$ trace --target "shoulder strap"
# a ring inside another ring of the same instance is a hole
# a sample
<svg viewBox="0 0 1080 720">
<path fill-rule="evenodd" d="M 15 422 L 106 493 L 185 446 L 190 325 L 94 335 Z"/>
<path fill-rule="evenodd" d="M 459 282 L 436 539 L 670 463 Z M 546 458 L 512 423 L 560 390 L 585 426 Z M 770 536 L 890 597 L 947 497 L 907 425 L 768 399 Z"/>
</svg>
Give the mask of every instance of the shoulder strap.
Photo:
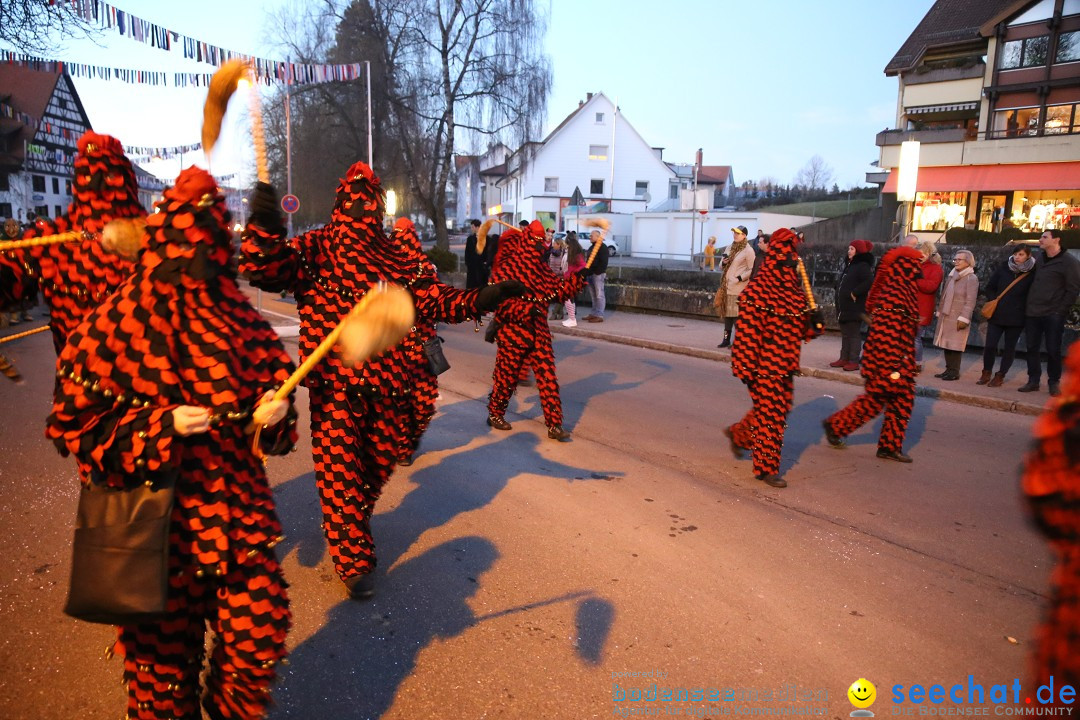
<svg viewBox="0 0 1080 720">
<path fill-rule="evenodd" d="M 1028 272 L 1024 272 L 1019 275 L 995 298 L 995 302 L 999 300 L 1014 286 L 1022 279 L 1028 274 Z"/>
</svg>

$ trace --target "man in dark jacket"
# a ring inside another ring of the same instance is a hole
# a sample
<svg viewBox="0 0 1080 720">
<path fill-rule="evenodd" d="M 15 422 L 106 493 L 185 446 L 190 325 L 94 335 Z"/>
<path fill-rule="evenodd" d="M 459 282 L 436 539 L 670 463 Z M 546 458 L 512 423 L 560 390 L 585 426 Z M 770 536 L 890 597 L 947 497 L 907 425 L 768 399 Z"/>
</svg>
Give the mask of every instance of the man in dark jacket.
<svg viewBox="0 0 1080 720">
<path fill-rule="evenodd" d="M 1017 390 L 1021 392 L 1039 391 L 1041 378 L 1041 362 L 1039 352 L 1044 336 L 1048 355 L 1047 366 L 1048 387 L 1050 395 L 1058 396 L 1062 367 L 1062 341 L 1066 316 L 1080 293 L 1080 262 L 1061 248 L 1061 230 L 1046 230 L 1038 242 L 1043 252 L 1036 257 L 1035 278 L 1028 295 L 1026 309 L 1025 339 L 1027 348 L 1028 382 Z"/>
<path fill-rule="evenodd" d="M 490 268 L 484 261 L 484 257 L 477 251 L 477 232 L 482 223 L 477 219 L 473 219 L 470 224 L 473 232 L 467 237 L 464 254 L 466 269 L 466 289 L 480 288 L 487 284 L 487 279 Z"/>
<path fill-rule="evenodd" d="M 590 235 L 590 239 L 593 246 L 586 251 L 587 256 L 591 256 L 595 250 L 596 254 L 590 266 L 590 274 L 588 278 L 588 284 L 592 307 L 590 314 L 584 319 L 589 322 L 603 322 L 606 305 L 605 287 L 609 253 L 607 246 L 603 243 L 603 233 L 599 230 L 593 230 Z M 595 244 L 599 244 L 598 249 Z"/>
</svg>

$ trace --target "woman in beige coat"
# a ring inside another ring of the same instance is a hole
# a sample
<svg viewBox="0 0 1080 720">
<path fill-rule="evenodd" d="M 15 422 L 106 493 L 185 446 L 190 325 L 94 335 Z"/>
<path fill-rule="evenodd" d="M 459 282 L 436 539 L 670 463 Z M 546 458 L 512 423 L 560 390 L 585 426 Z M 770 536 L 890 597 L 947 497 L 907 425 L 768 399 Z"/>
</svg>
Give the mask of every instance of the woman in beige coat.
<svg viewBox="0 0 1080 720">
<path fill-rule="evenodd" d="M 941 300 L 936 313 L 937 321 L 934 343 L 944 351 L 947 370 L 934 376 L 943 380 L 952 381 L 959 379 L 961 358 L 966 346 L 970 329 L 970 325 L 979 289 L 979 282 L 974 273 L 974 255 L 966 250 L 958 250 L 953 259 L 954 268 L 948 275 Z"/>
<path fill-rule="evenodd" d="M 720 287 L 714 299 L 714 306 L 724 318 L 725 331 L 723 341 L 717 346 L 722 348 L 731 346 L 732 333 L 738 313 L 738 296 L 748 284 L 754 267 L 755 252 L 748 242 L 744 225 L 732 229 L 733 241 L 725 253 L 721 265 L 723 275 Z"/>
</svg>

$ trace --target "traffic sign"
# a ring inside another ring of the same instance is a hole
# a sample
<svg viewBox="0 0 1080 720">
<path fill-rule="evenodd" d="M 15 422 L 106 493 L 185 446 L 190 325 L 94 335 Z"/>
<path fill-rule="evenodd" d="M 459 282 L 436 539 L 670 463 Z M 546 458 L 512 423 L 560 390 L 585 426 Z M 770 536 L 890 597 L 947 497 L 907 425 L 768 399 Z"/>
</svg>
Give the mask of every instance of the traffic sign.
<svg viewBox="0 0 1080 720">
<path fill-rule="evenodd" d="M 298 211 L 300 204 L 299 199 L 294 194 L 287 194 L 281 198 L 281 207 L 283 211 L 289 214 L 292 214 Z"/>
</svg>

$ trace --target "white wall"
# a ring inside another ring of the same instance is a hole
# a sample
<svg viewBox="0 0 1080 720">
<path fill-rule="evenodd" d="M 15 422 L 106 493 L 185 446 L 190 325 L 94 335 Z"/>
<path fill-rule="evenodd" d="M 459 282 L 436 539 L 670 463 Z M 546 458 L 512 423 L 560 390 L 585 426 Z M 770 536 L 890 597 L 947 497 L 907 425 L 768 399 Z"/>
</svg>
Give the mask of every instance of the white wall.
<svg viewBox="0 0 1080 720">
<path fill-rule="evenodd" d="M 663 213 L 634 213 L 630 252 L 631 256 L 654 257 L 661 255 L 689 259 L 692 254 L 700 253 L 709 236 L 717 236 L 717 248 L 727 247 L 733 240 L 732 228 L 742 225 L 746 227 L 749 239 L 755 237 L 759 228 L 768 235 L 781 227 L 808 225 L 813 220 L 809 217 L 788 215 L 747 213 L 708 213 L 702 221 L 700 213 L 678 212 Z"/>
<path fill-rule="evenodd" d="M 521 211 L 527 214 L 536 210 L 558 210 L 559 198 L 569 198 L 577 186 L 586 199 L 613 199 L 613 211 L 626 212 L 645 210 L 645 203 L 635 193 L 637 181 L 647 181 L 652 204 L 657 204 L 667 197 L 669 179 L 674 178 L 674 173 L 658 158 L 656 153 L 622 115 L 615 119 L 613 103 L 603 94 L 596 94 L 577 113 L 570 122 L 549 139 L 529 162 L 522 177 L 522 194 Z M 589 145 L 607 146 L 607 160 L 589 160 Z M 601 179 L 604 183 L 604 193 L 590 194 L 591 179 Z M 557 192 L 544 192 L 546 177 L 558 177 Z M 604 115 L 602 124 L 595 123 L 595 116 L 598 112 Z M 614 183 L 612 187 L 612 163 L 614 167 Z"/>
</svg>

